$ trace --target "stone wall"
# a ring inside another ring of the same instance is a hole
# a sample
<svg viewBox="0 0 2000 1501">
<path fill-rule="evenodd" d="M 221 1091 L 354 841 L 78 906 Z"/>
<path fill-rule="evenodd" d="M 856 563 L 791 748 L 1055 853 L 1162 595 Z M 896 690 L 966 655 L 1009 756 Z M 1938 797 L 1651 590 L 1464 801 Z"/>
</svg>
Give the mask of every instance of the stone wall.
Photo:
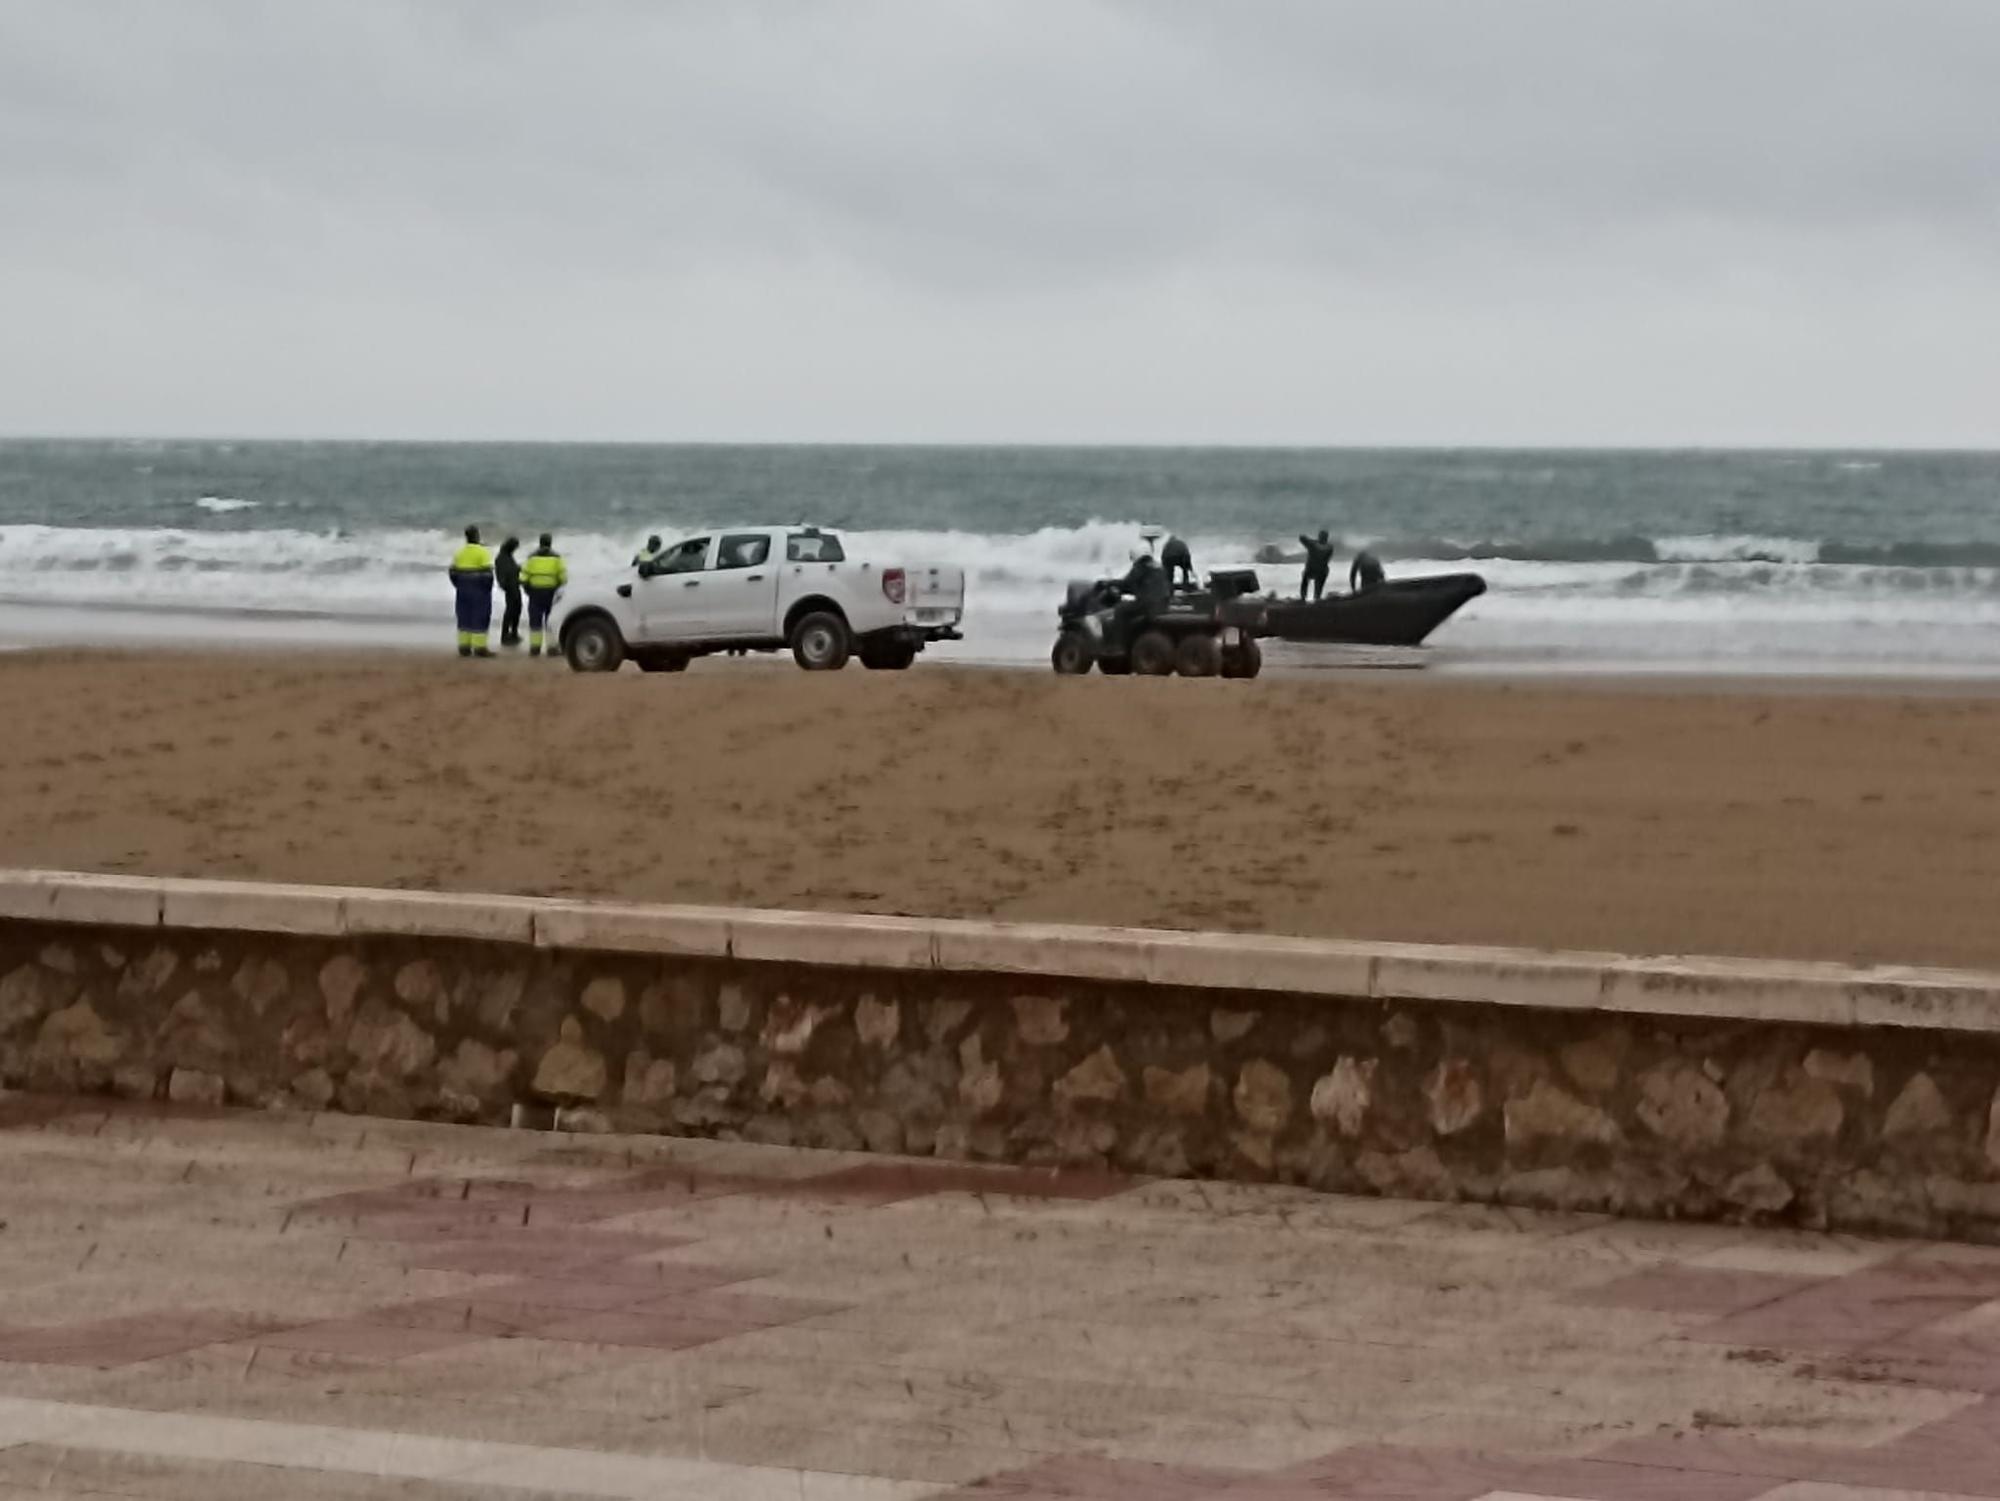
<svg viewBox="0 0 2000 1501">
<path fill-rule="evenodd" d="M 1372 998 L 1082 978 L 580 950 L 461 938 L 309 935 L 0 919 L 0 1081 L 10 1088 L 504 1123 L 518 1111 L 574 1129 L 674 1133 L 824 1147 L 1292 1182 L 1327 1189 L 1677 1217 L 1740 1218 L 2000 1240 L 2000 1032 L 1622 1012 L 1586 1006 Z"/>
</svg>

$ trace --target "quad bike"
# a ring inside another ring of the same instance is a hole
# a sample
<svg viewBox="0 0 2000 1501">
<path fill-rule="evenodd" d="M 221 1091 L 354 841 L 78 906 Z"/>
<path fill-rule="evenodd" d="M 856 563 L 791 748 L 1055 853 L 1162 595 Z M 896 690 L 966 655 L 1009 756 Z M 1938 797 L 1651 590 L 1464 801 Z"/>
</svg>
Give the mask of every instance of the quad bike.
<svg viewBox="0 0 2000 1501">
<path fill-rule="evenodd" d="M 1261 670 L 1262 654 L 1256 638 L 1263 630 L 1263 606 L 1249 597 L 1257 588 L 1256 574 L 1248 569 L 1211 574 L 1204 589 L 1189 588 L 1170 594 L 1164 603 L 1151 605 L 1123 594 L 1117 580 L 1072 583 L 1058 615 L 1059 631 L 1052 653 L 1052 665 L 1059 675 L 1084 675 L 1094 666 L 1105 675 L 1255 678 Z"/>
</svg>

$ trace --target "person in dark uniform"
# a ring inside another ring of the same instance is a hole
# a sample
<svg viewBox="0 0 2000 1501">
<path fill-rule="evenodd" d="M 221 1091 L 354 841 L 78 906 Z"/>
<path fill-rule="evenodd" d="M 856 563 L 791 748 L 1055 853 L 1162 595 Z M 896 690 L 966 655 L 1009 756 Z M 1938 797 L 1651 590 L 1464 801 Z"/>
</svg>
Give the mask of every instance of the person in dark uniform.
<svg viewBox="0 0 2000 1501">
<path fill-rule="evenodd" d="M 1114 618 L 1122 634 L 1130 634 L 1140 629 L 1144 621 L 1170 604 L 1172 588 L 1168 573 L 1148 551 L 1134 552 L 1131 568 L 1117 583 L 1120 599 L 1114 612 Z"/>
<path fill-rule="evenodd" d="M 517 556 L 520 539 L 510 536 L 503 541 L 494 561 L 494 578 L 501 592 L 504 605 L 500 642 L 502 648 L 518 648 L 521 643 L 520 628 L 522 601 L 521 588 L 521 568 Z"/>
<path fill-rule="evenodd" d="M 568 576 L 565 562 L 554 549 L 552 534 L 541 534 L 537 551 L 527 559 L 521 570 L 528 600 L 529 654 L 533 657 L 541 656 L 544 649 L 546 628 L 559 590 L 566 585 Z"/>
<path fill-rule="evenodd" d="M 455 594 L 455 609 L 458 633 L 458 652 L 461 657 L 491 658 L 494 654 L 488 644 L 491 626 L 494 574 L 492 554 L 481 544 L 478 526 L 468 526 L 465 530 L 465 544 L 455 553 L 448 570 Z"/>
<path fill-rule="evenodd" d="M 1363 549 L 1355 556 L 1350 569 L 1350 590 L 1357 593 L 1364 592 L 1381 586 L 1385 579 L 1384 570 L 1379 560 L 1370 551 Z"/>
<path fill-rule="evenodd" d="M 1315 539 L 1301 534 L 1299 540 L 1307 548 L 1300 597 L 1302 603 L 1309 597 L 1315 600 L 1321 598 L 1329 576 L 1331 563 L 1335 549 L 1327 529 L 1322 528 Z"/>
<path fill-rule="evenodd" d="M 1196 582 L 1189 545 L 1177 536 L 1169 536 L 1162 549 L 1160 561 L 1166 573 L 1170 586 L 1183 582 L 1192 589 Z"/>
</svg>

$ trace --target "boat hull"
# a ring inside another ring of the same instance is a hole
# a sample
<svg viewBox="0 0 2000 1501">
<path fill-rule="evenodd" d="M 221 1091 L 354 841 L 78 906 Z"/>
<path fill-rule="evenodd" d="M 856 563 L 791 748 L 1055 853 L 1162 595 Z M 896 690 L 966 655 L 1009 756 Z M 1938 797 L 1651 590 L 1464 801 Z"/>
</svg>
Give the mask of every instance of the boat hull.
<svg viewBox="0 0 2000 1501">
<path fill-rule="evenodd" d="M 1388 581 L 1372 589 L 1312 601 L 1274 602 L 1266 607 L 1264 635 L 1286 641 L 1387 646 L 1417 646 L 1467 602 L 1485 592 L 1485 581 L 1474 573 Z"/>
</svg>

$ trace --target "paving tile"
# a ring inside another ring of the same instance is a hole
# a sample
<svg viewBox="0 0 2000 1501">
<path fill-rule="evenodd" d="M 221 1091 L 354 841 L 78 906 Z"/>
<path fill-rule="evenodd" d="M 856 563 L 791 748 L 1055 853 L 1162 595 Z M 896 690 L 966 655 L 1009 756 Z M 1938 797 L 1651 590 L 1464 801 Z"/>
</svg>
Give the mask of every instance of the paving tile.
<svg viewBox="0 0 2000 1501">
<path fill-rule="evenodd" d="M 440 1245 L 411 1247 L 404 1264 L 417 1268 L 466 1272 L 475 1274 L 547 1277 L 587 1276 L 591 1265 L 649 1251 L 666 1250 L 689 1242 L 655 1237 L 601 1237 L 605 1240 L 628 1243 L 599 1245 L 589 1231 L 554 1241 L 531 1240 L 523 1243 L 510 1238 L 470 1241 L 451 1241 Z"/>
<path fill-rule="evenodd" d="M 843 1311 L 851 1305 L 770 1294 L 718 1291 L 688 1291 L 633 1305 L 636 1312 L 643 1314 L 655 1313 L 701 1320 L 738 1323 L 748 1327 L 768 1327 L 788 1324 Z"/>
<path fill-rule="evenodd" d="M 228 1342 L 281 1326 L 277 1322 L 224 1313 L 159 1313 L 48 1327 L 0 1329 L 0 1362 L 69 1365 L 115 1368 L 151 1360 L 208 1345 Z"/>
<path fill-rule="evenodd" d="M 1584 1458 L 1549 1461 L 1525 1465 L 1513 1488 L 1524 1495 L 1577 1498 L 1587 1501 L 1750 1501 L 1765 1494 L 1773 1485 L 1773 1477 L 1620 1463 Z"/>
<path fill-rule="evenodd" d="M 1231 1488 L 1250 1478 L 1244 1471 L 1159 1464 L 1081 1456 L 1055 1459 L 1003 1473 L 942 1493 L 938 1501 L 1073 1501 L 1203 1501 L 1237 1494 Z"/>
<path fill-rule="evenodd" d="M 304 1326 L 261 1337 L 255 1343 L 265 1348 L 330 1355 L 368 1362 L 390 1362 L 444 1350 L 488 1337 L 470 1329 L 453 1331 L 372 1323 L 356 1320 L 334 1320 Z"/>
<path fill-rule="evenodd" d="M 1467 1501 L 1506 1486 L 1522 1472 L 1522 1462 L 1505 1456 L 1379 1445 L 1362 1445 L 1343 1449 L 1262 1480 L 1251 1481 L 1230 1492 L 1230 1501 L 1271 1501 L 1279 1488 L 1304 1483 L 1327 1495 L 1361 1501 Z"/>
<path fill-rule="evenodd" d="M 1750 1310 L 1820 1284 L 1823 1278 L 1768 1272 L 1667 1264 L 1646 1269 L 1585 1291 L 1578 1301 L 1588 1305 L 1637 1308 L 1711 1319 Z"/>
<path fill-rule="evenodd" d="M 1980 1289 L 1983 1275 L 1940 1266 L 1913 1266 L 1897 1261 L 1824 1282 L 1720 1320 L 1686 1336 L 1704 1342 L 1799 1351 L 1854 1350 L 1896 1338 L 1926 1325 L 1964 1313 L 1989 1300 Z"/>
<path fill-rule="evenodd" d="M 693 1348 L 753 1332 L 766 1326 L 722 1318 L 704 1318 L 663 1313 L 638 1313 L 627 1309 L 604 1312 L 578 1313 L 569 1319 L 543 1326 L 535 1333 L 537 1338 L 592 1344 L 635 1346 L 671 1350 Z"/>
</svg>

